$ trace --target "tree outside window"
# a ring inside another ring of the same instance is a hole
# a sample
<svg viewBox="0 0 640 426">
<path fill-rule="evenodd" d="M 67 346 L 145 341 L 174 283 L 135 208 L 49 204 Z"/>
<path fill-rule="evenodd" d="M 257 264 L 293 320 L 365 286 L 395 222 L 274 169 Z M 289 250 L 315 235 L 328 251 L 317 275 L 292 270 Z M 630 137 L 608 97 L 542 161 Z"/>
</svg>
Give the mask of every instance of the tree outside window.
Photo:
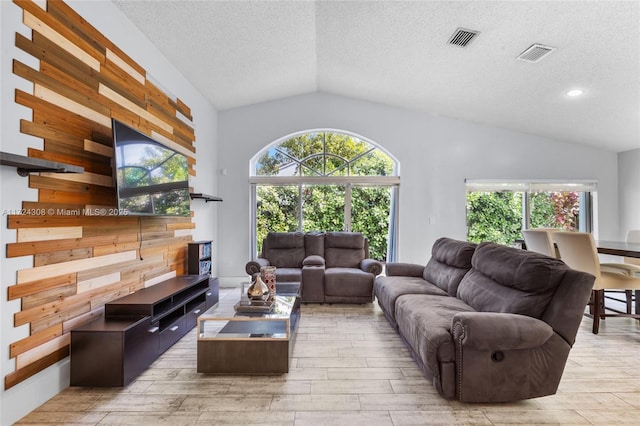
<svg viewBox="0 0 640 426">
<path fill-rule="evenodd" d="M 392 200 L 399 181 L 396 176 L 392 181 L 389 177 L 395 176 L 397 168 L 394 160 L 374 144 L 346 133 L 319 131 L 296 135 L 264 150 L 258 157 L 255 163 L 253 183 L 255 190 L 255 239 L 257 252 L 260 252 L 262 242 L 268 232 L 303 231 L 360 231 L 368 238 L 371 257 L 385 261 L 387 257 L 388 242 L 392 231 Z"/>
</svg>

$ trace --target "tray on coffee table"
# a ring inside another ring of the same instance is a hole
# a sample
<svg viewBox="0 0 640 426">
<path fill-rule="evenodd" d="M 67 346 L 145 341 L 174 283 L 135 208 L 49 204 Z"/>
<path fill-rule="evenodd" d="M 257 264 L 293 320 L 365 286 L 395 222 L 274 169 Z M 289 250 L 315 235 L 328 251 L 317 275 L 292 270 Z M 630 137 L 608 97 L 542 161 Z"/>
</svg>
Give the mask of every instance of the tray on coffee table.
<svg viewBox="0 0 640 426">
<path fill-rule="evenodd" d="M 255 313 L 269 313 L 273 308 L 275 304 L 275 297 L 270 297 L 267 301 L 255 300 L 240 300 L 234 307 L 236 312 Z"/>
</svg>

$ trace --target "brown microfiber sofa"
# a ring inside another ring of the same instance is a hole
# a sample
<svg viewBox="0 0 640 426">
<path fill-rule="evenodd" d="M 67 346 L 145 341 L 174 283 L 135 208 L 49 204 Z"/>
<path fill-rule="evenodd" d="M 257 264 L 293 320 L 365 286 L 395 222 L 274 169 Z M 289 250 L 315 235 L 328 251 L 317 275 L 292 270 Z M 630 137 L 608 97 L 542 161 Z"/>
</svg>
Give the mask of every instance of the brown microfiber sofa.
<svg viewBox="0 0 640 426">
<path fill-rule="evenodd" d="M 301 282 L 301 298 L 303 302 L 332 303 L 369 303 L 373 301 L 373 285 L 375 277 L 382 272 L 382 263 L 369 258 L 368 241 L 360 232 L 269 232 L 263 242 L 261 256 L 246 263 L 246 273 L 253 277 L 260 272 L 262 266 L 276 266 L 276 282 Z"/>
<path fill-rule="evenodd" d="M 376 278 L 374 289 L 379 304 L 391 324 L 395 326 L 417 362 L 442 396 L 466 402 L 507 402 L 555 394 L 594 283 L 592 275 L 570 269 L 562 261 L 539 254 L 492 243 L 473 244 L 441 237 L 433 246 L 431 258 L 426 266 L 402 263 L 387 263 L 386 275 Z"/>
</svg>

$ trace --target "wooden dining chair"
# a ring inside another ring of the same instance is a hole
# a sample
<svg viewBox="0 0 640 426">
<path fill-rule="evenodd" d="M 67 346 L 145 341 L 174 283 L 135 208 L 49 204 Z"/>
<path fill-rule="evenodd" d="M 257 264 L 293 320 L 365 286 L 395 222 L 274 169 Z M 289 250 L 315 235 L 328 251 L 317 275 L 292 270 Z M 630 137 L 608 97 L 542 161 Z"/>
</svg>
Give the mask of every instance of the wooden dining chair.
<svg viewBox="0 0 640 426">
<path fill-rule="evenodd" d="M 581 232 L 557 232 L 553 236 L 563 261 L 571 268 L 589 273 L 596 277 L 590 302 L 593 319 L 592 333 L 598 334 L 600 320 L 605 317 L 622 316 L 640 318 L 640 314 L 622 313 L 611 314 L 604 311 L 604 289 L 627 290 L 640 290 L 640 279 L 626 274 L 602 270 L 593 236 L 589 233 Z"/>
<path fill-rule="evenodd" d="M 601 263 L 601 269 L 608 272 L 620 273 L 640 278 L 640 258 L 623 257 L 623 263 Z M 625 290 L 626 306 L 626 310 L 629 315 L 632 311 L 632 307 L 635 299 L 634 300 L 633 290 Z M 626 242 L 640 243 L 640 230 L 631 230 L 627 233 Z M 639 296 L 637 291 L 635 297 Z"/>
<path fill-rule="evenodd" d="M 523 238 L 527 249 L 528 250 L 543 254 L 552 257 L 559 258 L 558 253 L 555 247 L 551 232 L 549 229 L 541 228 L 537 228 L 533 229 L 527 229 L 522 231 Z"/>
</svg>

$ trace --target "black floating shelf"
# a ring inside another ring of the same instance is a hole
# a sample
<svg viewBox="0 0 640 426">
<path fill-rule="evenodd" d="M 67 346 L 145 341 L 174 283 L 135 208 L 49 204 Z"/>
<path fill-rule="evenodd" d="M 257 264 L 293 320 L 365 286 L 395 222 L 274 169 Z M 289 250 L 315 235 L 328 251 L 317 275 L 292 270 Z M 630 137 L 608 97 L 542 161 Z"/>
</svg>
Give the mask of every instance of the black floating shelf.
<svg viewBox="0 0 640 426">
<path fill-rule="evenodd" d="M 67 173 L 84 173 L 84 169 L 83 167 L 29 157 L 4 152 L 0 152 L 0 164 L 17 168 L 17 173 L 21 176 L 27 176 L 33 172 L 44 172 Z"/>
<path fill-rule="evenodd" d="M 223 200 L 222 198 L 201 193 L 190 193 L 190 198 L 193 199 L 203 199 L 207 204 L 209 201 L 216 202 L 222 202 Z"/>
</svg>

